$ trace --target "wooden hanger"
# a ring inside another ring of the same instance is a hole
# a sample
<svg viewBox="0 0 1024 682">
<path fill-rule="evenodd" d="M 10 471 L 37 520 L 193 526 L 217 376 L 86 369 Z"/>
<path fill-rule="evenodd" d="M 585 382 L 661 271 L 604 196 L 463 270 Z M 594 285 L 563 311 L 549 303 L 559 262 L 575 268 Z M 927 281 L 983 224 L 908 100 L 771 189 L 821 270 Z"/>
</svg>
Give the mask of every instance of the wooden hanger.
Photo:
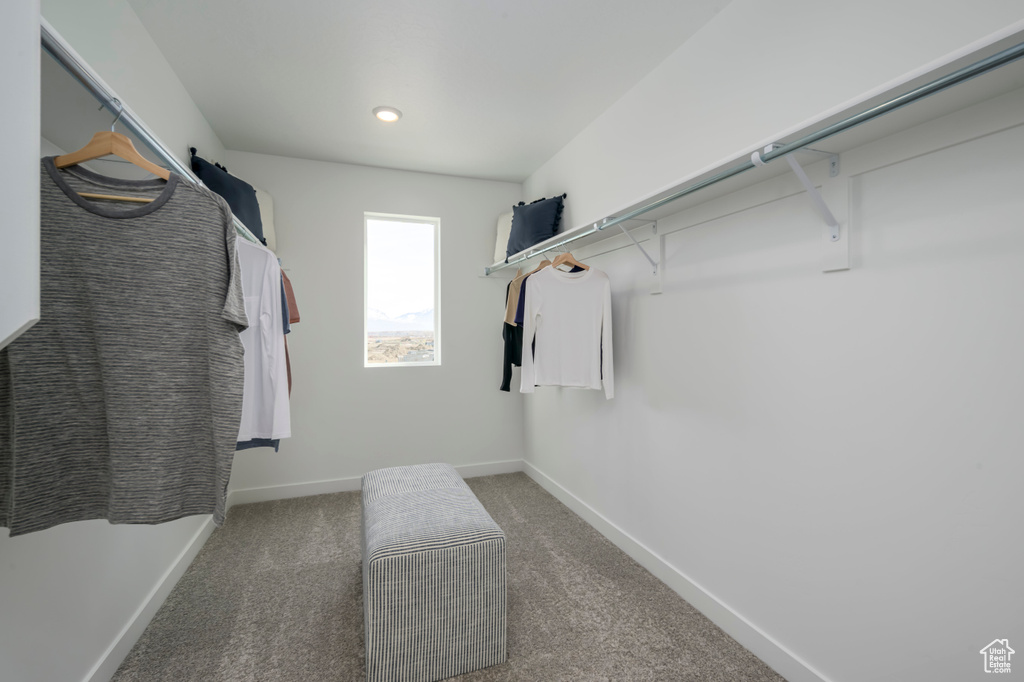
<svg viewBox="0 0 1024 682">
<path fill-rule="evenodd" d="M 127 136 L 114 131 L 114 127 L 123 110 L 120 110 L 109 131 L 96 132 L 89 143 L 79 150 L 56 157 L 54 161 L 56 168 L 62 168 L 109 155 L 117 156 L 165 180 L 169 179 L 170 171 L 151 162 L 141 155 Z M 92 199 L 102 199 L 143 203 L 151 203 L 153 199 L 148 198 L 88 193 L 80 193 L 80 196 Z"/>
<path fill-rule="evenodd" d="M 553 268 L 557 268 L 559 265 L 566 264 L 580 268 L 584 270 L 589 270 L 589 266 L 580 262 L 569 252 L 565 252 L 555 257 L 551 264 Z"/>
<path fill-rule="evenodd" d="M 546 267 L 552 265 L 551 261 L 547 260 L 548 259 L 543 259 L 538 266 L 538 267 L 522 276 L 520 277 L 526 277 L 533 274 Z"/>
<path fill-rule="evenodd" d="M 75 152 L 59 156 L 55 160 L 55 164 L 58 168 L 62 168 L 109 155 L 115 155 L 165 180 L 169 179 L 170 171 L 154 164 L 146 159 L 138 152 L 129 138 L 122 134 L 110 131 L 101 131 L 96 133 L 88 144 Z"/>
</svg>

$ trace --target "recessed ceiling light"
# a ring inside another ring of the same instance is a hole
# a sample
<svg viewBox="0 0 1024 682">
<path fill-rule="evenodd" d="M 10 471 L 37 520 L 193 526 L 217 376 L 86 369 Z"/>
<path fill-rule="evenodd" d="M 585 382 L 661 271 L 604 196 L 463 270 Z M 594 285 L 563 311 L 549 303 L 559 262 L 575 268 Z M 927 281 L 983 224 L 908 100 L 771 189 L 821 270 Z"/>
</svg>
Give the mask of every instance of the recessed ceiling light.
<svg viewBox="0 0 1024 682">
<path fill-rule="evenodd" d="M 401 118 L 402 114 L 398 109 L 391 107 L 381 106 L 373 109 L 374 115 L 381 121 L 390 123 L 395 122 Z"/>
</svg>

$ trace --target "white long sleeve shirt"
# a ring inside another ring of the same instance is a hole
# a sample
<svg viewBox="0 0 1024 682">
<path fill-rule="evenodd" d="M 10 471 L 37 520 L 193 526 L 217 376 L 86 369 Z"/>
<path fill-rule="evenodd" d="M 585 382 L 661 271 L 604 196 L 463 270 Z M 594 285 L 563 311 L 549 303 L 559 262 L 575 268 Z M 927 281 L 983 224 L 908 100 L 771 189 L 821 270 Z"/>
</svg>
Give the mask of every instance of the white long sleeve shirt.
<svg viewBox="0 0 1024 682">
<path fill-rule="evenodd" d="M 236 244 L 249 327 L 240 334 L 245 353 L 244 358 L 245 375 L 242 411 L 238 442 L 255 439 L 278 439 L 290 437 L 290 412 L 281 297 L 281 274 L 280 267 L 274 254 L 264 247 L 239 238 Z"/>
<path fill-rule="evenodd" d="M 570 273 L 547 267 L 532 275 L 526 281 L 524 312 L 524 333 L 521 372 L 522 382 L 521 393 L 533 393 L 535 386 L 557 386 L 604 390 L 607 400 L 614 395 L 610 281 L 605 273 L 593 268 L 578 273 Z M 531 343 L 535 340 L 535 348 L 531 353 Z"/>
</svg>

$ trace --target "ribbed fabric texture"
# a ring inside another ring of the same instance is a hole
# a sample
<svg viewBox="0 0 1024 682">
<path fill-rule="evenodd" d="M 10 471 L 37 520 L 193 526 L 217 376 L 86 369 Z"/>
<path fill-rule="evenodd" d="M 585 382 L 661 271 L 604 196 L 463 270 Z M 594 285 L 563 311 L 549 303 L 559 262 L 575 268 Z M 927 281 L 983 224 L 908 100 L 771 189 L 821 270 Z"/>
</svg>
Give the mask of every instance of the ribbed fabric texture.
<svg viewBox="0 0 1024 682">
<path fill-rule="evenodd" d="M 367 681 L 431 682 L 504 662 L 507 657 L 506 612 L 506 537 L 452 467 L 443 463 L 382 469 L 363 476 L 363 575 Z"/>
<path fill-rule="evenodd" d="M 432 490 L 442 488 L 466 488 L 465 484 L 453 467 L 445 464 L 428 464 L 415 466 L 394 467 L 376 470 L 362 477 L 362 496 L 364 507 L 381 497 L 423 490 Z"/>
</svg>

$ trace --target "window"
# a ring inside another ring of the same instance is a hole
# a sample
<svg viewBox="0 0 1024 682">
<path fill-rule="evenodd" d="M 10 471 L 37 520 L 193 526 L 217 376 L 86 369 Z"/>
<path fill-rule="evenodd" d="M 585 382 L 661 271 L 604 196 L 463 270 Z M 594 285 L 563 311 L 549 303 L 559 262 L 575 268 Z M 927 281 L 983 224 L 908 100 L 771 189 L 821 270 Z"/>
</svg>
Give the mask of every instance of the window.
<svg viewBox="0 0 1024 682">
<path fill-rule="evenodd" d="M 439 218 L 366 213 L 364 217 L 365 235 L 364 337 L 365 341 L 364 367 L 374 367 L 440 365 L 439 284 Z"/>
</svg>

